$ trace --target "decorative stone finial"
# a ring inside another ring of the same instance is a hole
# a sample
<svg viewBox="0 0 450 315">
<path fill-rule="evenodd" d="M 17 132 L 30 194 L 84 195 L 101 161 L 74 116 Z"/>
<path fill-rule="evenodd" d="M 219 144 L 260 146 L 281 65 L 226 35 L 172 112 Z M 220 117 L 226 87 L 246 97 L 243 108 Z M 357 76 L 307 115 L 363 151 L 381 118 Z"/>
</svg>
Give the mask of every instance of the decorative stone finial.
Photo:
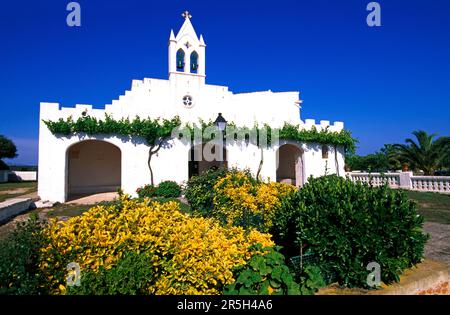
<svg viewBox="0 0 450 315">
<path fill-rule="evenodd" d="M 186 11 L 182 13 L 182 15 L 185 19 L 189 19 L 193 17 L 190 15 L 189 11 L 186 10 Z"/>
</svg>

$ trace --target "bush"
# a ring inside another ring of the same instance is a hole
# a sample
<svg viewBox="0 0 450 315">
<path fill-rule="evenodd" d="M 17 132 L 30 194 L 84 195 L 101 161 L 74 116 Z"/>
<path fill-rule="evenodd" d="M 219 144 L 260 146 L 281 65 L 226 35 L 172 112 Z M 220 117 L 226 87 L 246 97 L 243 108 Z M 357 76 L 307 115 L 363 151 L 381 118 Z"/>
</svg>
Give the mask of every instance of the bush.
<svg viewBox="0 0 450 315">
<path fill-rule="evenodd" d="M 9 167 L 13 171 L 38 171 L 38 167 L 37 166 L 21 165 L 13 165 Z"/>
<path fill-rule="evenodd" d="M 300 294 L 300 289 L 289 269 L 285 264 L 284 256 L 278 252 L 278 248 L 270 248 L 262 249 L 261 246 L 257 246 L 258 251 L 262 253 L 254 255 L 247 263 L 234 269 L 236 282 L 225 287 L 224 294 L 235 295 L 251 295 L 255 294 L 264 295 L 273 295 Z"/>
<path fill-rule="evenodd" d="M 213 198 L 214 194 L 213 189 L 218 180 L 226 175 L 228 171 L 224 168 L 220 168 L 216 170 L 210 169 L 197 176 L 194 176 L 189 179 L 187 183 L 185 192 L 185 196 L 189 203 L 191 207 L 193 214 L 198 215 L 205 217 L 212 217 L 213 202 Z"/>
<path fill-rule="evenodd" d="M 161 203 L 135 200 L 130 200 L 124 195 L 122 202 L 112 206 L 102 205 L 94 207 L 82 215 L 63 222 L 51 221 L 48 228 L 44 230 L 44 234 L 49 240 L 49 244 L 44 248 L 40 267 L 53 294 L 67 293 L 65 286 L 67 274 L 66 266 L 71 262 L 79 263 L 82 274 L 98 273 L 114 268 L 127 252 L 151 254 L 149 266 L 152 270 L 152 280 L 138 290 L 153 294 L 220 294 L 224 286 L 234 282 L 232 267 L 245 264 L 255 252 L 251 251 L 250 247 L 259 243 L 265 247 L 274 245 L 269 234 L 263 234 L 253 230 L 245 231 L 239 227 L 225 228 L 211 219 L 193 218 L 188 215 L 180 213 L 178 203 L 172 202 Z M 97 284 L 97 277 L 91 281 Z"/>
<path fill-rule="evenodd" d="M 405 269 L 419 262 L 422 257 L 427 236 L 422 233 L 423 218 L 417 214 L 415 204 L 410 202 L 402 191 L 390 189 L 386 186 L 374 188 L 333 175 L 319 178 L 310 178 L 308 182 L 299 192 L 291 194 L 282 202 L 282 211 L 277 212 L 274 227 L 271 231 L 277 244 L 285 245 L 287 254 L 298 253 L 301 245 L 304 253 L 313 252 L 319 257 L 319 266 L 326 273 L 331 271 L 335 273 L 339 284 L 350 287 L 367 287 L 366 281 L 368 273 L 366 266 L 371 262 L 377 262 L 381 267 L 381 279 L 385 284 L 399 280 L 399 274 Z"/>
<path fill-rule="evenodd" d="M 157 189 L 154 185 L 150 185 L 150 184 L 137 189 L 137 193 L 139 198 L 152 198 L 156 196 L 156 189 Z"/>
<path fill-rule="evenodd" d="M 73 286 L 68 288 L 68 294 L 75 295 L 114 295 L 118 294 L 125 295 L 129 295 L 146 294 L 148 289 L 154 282 L 154 271 L 151 262 L 152 259 L 150 254 L 146 253 L 136 254 L 138 253 L 128 252 L 122 258 L 118 260 L 117 264 L 110 269 L 107 269 L 101 266 L 98 273 L 90 270 L 80 276 L 80 286 Z"/>
<path fill-rule="evenodd" d="M 316 293 L 318 289 L 325 286 L 326 284 L 323 278 L 322 273 L 319 267 L 313 265 L 309 265 L 304 268 L 302 272 L 298 277 L 298 281 L 300 285 L 301 295 L 312 295 Z"/>
<path fill-rule="evenodd" d="M 42 234 L 42 230 L 44 226 L 34 215 L 27 222 L 23 222 L 18 224 L 15 230 L 0 242 L 0 295 L 9 294 L 13 295 L 24 294 L 28 295 L 46 293 L 45 288 L 41 287 L 43 279 L 40 277 L 39 262 L 40 248 L 44 247 L 45 239 Z"/>
<path fill-rule="evenodd" d="M 249 172 L 237 172 L 231 172 L 219 179 L 213 189 L 213 216 L 226 225 L 240 226 L 244 228 L 256 228 L 260 231 L 267 232 L 272 226 L 275 213 L 281 206 L 281 201 L 285 195 L 296 190 L 295 186 L 278 183 L 266 183 L 255 180 Z"/>
<path fill-rule="evenodd" d="M 176 182 L 172 181 L 162 181 L 158 186 L 156 190 L 156 196 L 166 198 L 176 198 L 180 197 L 181 193 L 181 188 Z"/>
<path fill-rule="evenodd" d="M 188 182 L 186 190 L 186 195 L 191 207 L 191 212 L 195 215 L 205 217 L 211 217 L 219 220 L 223 224 L 229 226 L 240 226 L 245 229 L 250 228 L 256 228 L 262 232 L 267 232 L 272 225 L 275 211 L 278 209 L 284 196 L 289 193 L 296 190 L 295 186 L 277 183 L 265 183 L 255 179 L 248 169 L 243 171 L 235 169 L 228 170 L 222 169 L 217 170 L 210 170 L 199 176 L 191 178 Z"/>
<path fill-rule="evenodd" d="M 139 198 L 152 198 L 156 197 L 169 198 L 176 198 L 180 197 L 181 193 L 181 188 L 176 182 L 172 181 L 163 181 L 158 186 L 150 185 L 146 185 L 142 188 L 138 188 L 137 191 Z"/>
<path fill-rule="evenodd" d="M 17 157 L 17 149 L 13 141 L 7 138 L 2 135 L 0 135 L 0 159 L 7 158 L 12 158 L 10 159 Z"/>
</svg>

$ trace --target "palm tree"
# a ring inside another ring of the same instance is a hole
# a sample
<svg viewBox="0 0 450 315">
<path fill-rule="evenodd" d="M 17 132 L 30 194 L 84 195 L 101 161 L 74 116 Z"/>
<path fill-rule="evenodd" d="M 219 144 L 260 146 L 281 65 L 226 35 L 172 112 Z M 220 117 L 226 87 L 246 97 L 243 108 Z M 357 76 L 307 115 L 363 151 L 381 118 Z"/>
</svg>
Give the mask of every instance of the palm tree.
<svg viewBox="0 0 450 315">
<path fill-rule="evenodd" d="M 434 175 L 435 171 L 441 168 L 449 166 L 450 146 L 450 137 L 441 137 L 435 140 L 436 134 L 429 134 L 422 130 L 413 131 L 413 135 L 417 138 L 417 142 L 409 138 L 405 140 L 406 144 L 397 144 L 393 145 L 394 153 L 398 160 L 405 161 L 414 169 L 423 171 L 425 175 Z"/>
</svg>

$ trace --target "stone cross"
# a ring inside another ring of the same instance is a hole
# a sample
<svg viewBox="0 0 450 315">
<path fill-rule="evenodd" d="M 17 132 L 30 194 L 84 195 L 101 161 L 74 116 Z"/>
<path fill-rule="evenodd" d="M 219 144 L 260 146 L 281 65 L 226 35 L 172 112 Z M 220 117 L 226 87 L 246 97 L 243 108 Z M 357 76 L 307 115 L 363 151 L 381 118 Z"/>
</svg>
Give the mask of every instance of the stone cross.
<svg viewBox="0 0 450 315">
<path fill-rule="evenodd" d="M 182 15 L 185 19 L 189 19 L 193 17 L 188 13 L 190 12 L 186 10 L 186 11 L 182 13 Z"/>
</svg>

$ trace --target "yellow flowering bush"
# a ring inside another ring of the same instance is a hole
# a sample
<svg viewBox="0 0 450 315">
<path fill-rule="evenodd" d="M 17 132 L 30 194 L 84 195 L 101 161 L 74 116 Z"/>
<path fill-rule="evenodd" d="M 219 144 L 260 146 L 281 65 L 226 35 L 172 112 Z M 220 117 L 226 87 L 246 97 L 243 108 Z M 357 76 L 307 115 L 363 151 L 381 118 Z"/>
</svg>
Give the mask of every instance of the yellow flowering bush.
<svg viewBox="0 0 450 315">
<path fill-rule="evenodd" d="M 94 207 L 82 215 L 63 222 L 51 221 L 43 233 L 49 240 L 48 246 L 42 249 L 40 269 L 50 282 L 54 293 L 64 293 L 67 274 L 67 263 L 75 262 L 80 265 L 82 282 L 83 280 L 83 271 L 98 271 L 101 265 L 106 269 L 112 268 L 126 252 L 149 253 L 155 279 L 148 287 L 148 294 L 221 294 L 223 286 L 234 283 L 232 268 L 244 264 L 255 254 L 248 249 L 257 244 L 270 247 L 274 245 L 269 234 L 264 234 L 255 230 L 245 231 L 240 227 L 223 227 L 213 219 L 194 218 L 180 212 L 177 202 L 160 203 L 155 202 L 131 200 L 123 196 L 119 206 L 115 205 L 106 206 L 102 205 Z"/>
<path fill-rule="evenodd" d="M 275 212 L 280 207 L 282 198 L 291 192 L 297 190 L 294 186 L 286 184 L 272 182 L 266 183 L 257 181 L 247 172 L 230 172 L 216 183 L 214 187 L 213 208 L 213 215 L 229 226 L 241 226 L 245 228 L 256 227 L 259 231 L 267 232 L 273 225 L 273 220 Z"/>
</svg>

